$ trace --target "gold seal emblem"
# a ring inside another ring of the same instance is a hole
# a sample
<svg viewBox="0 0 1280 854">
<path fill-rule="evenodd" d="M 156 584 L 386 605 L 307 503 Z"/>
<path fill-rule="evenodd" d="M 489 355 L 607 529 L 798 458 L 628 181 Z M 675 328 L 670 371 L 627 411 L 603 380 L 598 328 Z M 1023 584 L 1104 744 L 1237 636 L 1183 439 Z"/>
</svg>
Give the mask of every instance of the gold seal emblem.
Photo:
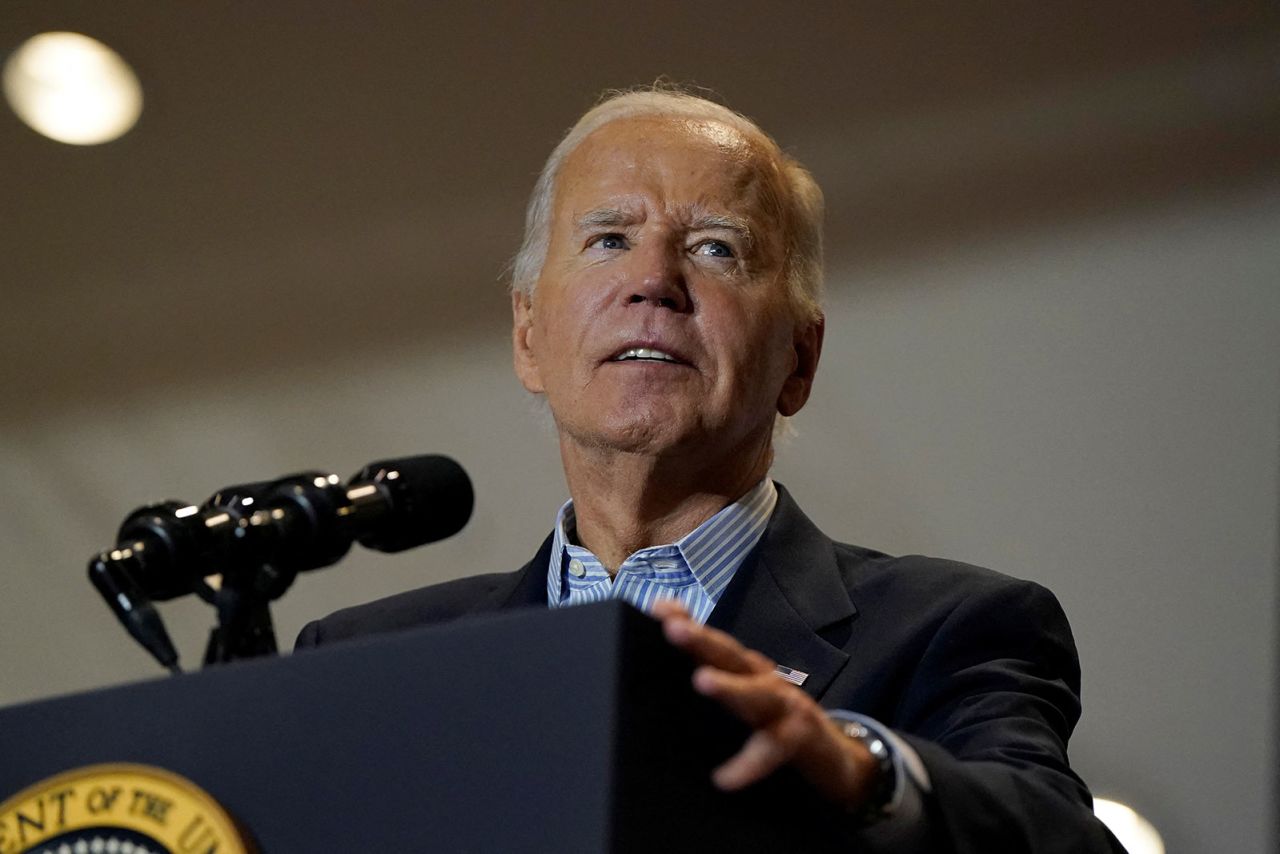
<svg viewBox="0 0 1280 854">
<path fill-rule="evenodd" d="M 62 773 L 42 781 L 0 803 L 0 854 L 250 854 L 250 848 L 228 813 L 214 799 L 188 779 L 152 766 L 120 763 L 89 766 Z"/>
</svg>

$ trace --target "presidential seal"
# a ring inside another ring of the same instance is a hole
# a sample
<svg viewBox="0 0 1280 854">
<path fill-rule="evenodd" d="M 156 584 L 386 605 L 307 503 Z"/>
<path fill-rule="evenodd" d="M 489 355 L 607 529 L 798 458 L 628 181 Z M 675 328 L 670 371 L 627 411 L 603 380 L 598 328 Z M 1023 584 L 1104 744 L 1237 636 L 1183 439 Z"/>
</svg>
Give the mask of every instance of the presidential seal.
<svg viewBox="0 0 1280 854">
<path fill-rule="evenodd" d="M 250 854 L 250 847 L 230 816 L 214 799 L 186 778 L 159 768 L 135 764 L 101 764 L 72 770 L 41 781 L 0 803 L 0 854 Z"/>
</svg>

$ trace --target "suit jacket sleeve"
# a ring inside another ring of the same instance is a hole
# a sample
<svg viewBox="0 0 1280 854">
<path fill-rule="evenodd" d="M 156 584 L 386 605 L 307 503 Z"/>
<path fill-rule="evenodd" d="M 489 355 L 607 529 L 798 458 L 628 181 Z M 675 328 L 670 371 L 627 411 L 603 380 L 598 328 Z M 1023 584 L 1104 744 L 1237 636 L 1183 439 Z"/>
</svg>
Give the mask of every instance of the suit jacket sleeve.
<svg viewBox="0 0 1280 854">
<path fill-rule="evenodd" d="M 1021 852 L 1089 854 L 1122 850 L 1092 813 L 1089 791 L 1069 767 L 1065 745 L 1081 713 L 1079 662 L 1066 617 L 1054 596 L 1040 585 L 961 563 L 916 555 L 898 557 L 831 540 L 815 527 L 780 484 L 778 505 L 757 551 L 726 589 L 708 621 L 780 663 L 809 674 L 802 688 L 826 707 L 865 715 L 892 729 L 916 750 L 930 778 L 931 792 L 924 799 L 923 842 L 900 845 L 905 836 L 881 825 L 854 833 L 854 850 L 897 852 Z"/>
<path fill-rule="evenodd" d="M 1053 595 L 1035 583 L 1010 581 L 966 598 L 945 616 L 920 651 L 920 658 L 909 679 L 892 724 L 917 752 L 928 772 L 933 793 L 925 800 L 931 850 L 966 852 L 1120 852 L 1124 851 L 1092 813 L 1089 791 L 1067 764 L 1066 744 L 1080 713 L 1078 660 L 1066 617 Z"/>
<path fill-rule="evenodd" d="M 321 621 L 314 620 L 307 623 L 300 632 L 295 641 L 294 649 L 315 648 L 321 641 Z"/>
</svg>

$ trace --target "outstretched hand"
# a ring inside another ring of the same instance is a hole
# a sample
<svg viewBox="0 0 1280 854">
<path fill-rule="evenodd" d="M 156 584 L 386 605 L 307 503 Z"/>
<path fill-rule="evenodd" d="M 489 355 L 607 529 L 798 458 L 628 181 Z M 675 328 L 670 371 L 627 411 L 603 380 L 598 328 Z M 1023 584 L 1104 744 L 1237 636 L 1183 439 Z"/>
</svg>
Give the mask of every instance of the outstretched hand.
<svg viewBox="0 0 1280 854">
<path fill-rule="evenodd" d="M 698 665 L 692 677 L 696 692 L 715 700 L 754 730 L 740 750 L 713 772 L 713 783 L 724 791 L 739 790 L 764 778 L 786 764 L 795 767 L 821 795 L 836 804 L 857 810 L 868 794 L 878 764 L 861 743 L 846 737 L 816 702 L 796 686 L 780 678 L 774 671 L 774 662 L 755 650 L 748 649 L 723 631 L 697 624 L 677 601 L 667 600 L 656 602 L 651 611 L 671 643 L 692 656 Z"/>
</svg>

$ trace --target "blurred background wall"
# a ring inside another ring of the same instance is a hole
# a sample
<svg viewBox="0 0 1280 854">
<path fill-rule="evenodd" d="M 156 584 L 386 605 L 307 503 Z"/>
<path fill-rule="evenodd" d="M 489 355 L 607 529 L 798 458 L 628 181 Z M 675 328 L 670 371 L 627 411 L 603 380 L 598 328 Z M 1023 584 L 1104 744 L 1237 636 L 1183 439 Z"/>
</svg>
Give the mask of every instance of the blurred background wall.
<svg viewBox="0 0 1280 854">
<path fill-rule="evenodd" d="M 510 372 L 503 268 L 518 243 L 524 200 L 543 157 L 599 90 L 667 77 L 708 86 L 759 122 L 814 171 L 828 195 L 828 336 L 817 389 L 775 471 L 830 535 L 888 551 L 944 554 L 1043 582 L 1058 593 L 1074 623 L 1084 668 L 1085 715 L 1073 744 L 1073 760 L 1098 793 L 1128 802 L 1155 822 L 1173 851 L 1275 852 L 1280 442 L 1280 18 L 1273 3 L 648 3 L 635 7 L 578 4 L 7 2 L 0 9 L 0 53 L 41 30 L 74 29 L 104 40 L 134 64 L 146 91 L 146 110 L 131 135 L 97 148 L 54 144 L 0 113 L 0 656 L 0 705 L 148 677 L 157 672 L 85 582 L 84 565 L 134 506 L 169 497 L 201 501 L 219 486 L 317 467 L 347 475 L 372 459 L 427 451 L 453 454 L 473 475 L 478 505 L 470 527 L 452 540 L 396 557 L 363 553 L 301 579 L 274 611 L 285 647 L 305 620 L 348 604 L 462 574 L 514 568 L 531 556 L 565 494 L 553 440 Z M 189 667 L 198 663 L 212 613 L 185 600 L 161 608 Z"/>
</svg>

